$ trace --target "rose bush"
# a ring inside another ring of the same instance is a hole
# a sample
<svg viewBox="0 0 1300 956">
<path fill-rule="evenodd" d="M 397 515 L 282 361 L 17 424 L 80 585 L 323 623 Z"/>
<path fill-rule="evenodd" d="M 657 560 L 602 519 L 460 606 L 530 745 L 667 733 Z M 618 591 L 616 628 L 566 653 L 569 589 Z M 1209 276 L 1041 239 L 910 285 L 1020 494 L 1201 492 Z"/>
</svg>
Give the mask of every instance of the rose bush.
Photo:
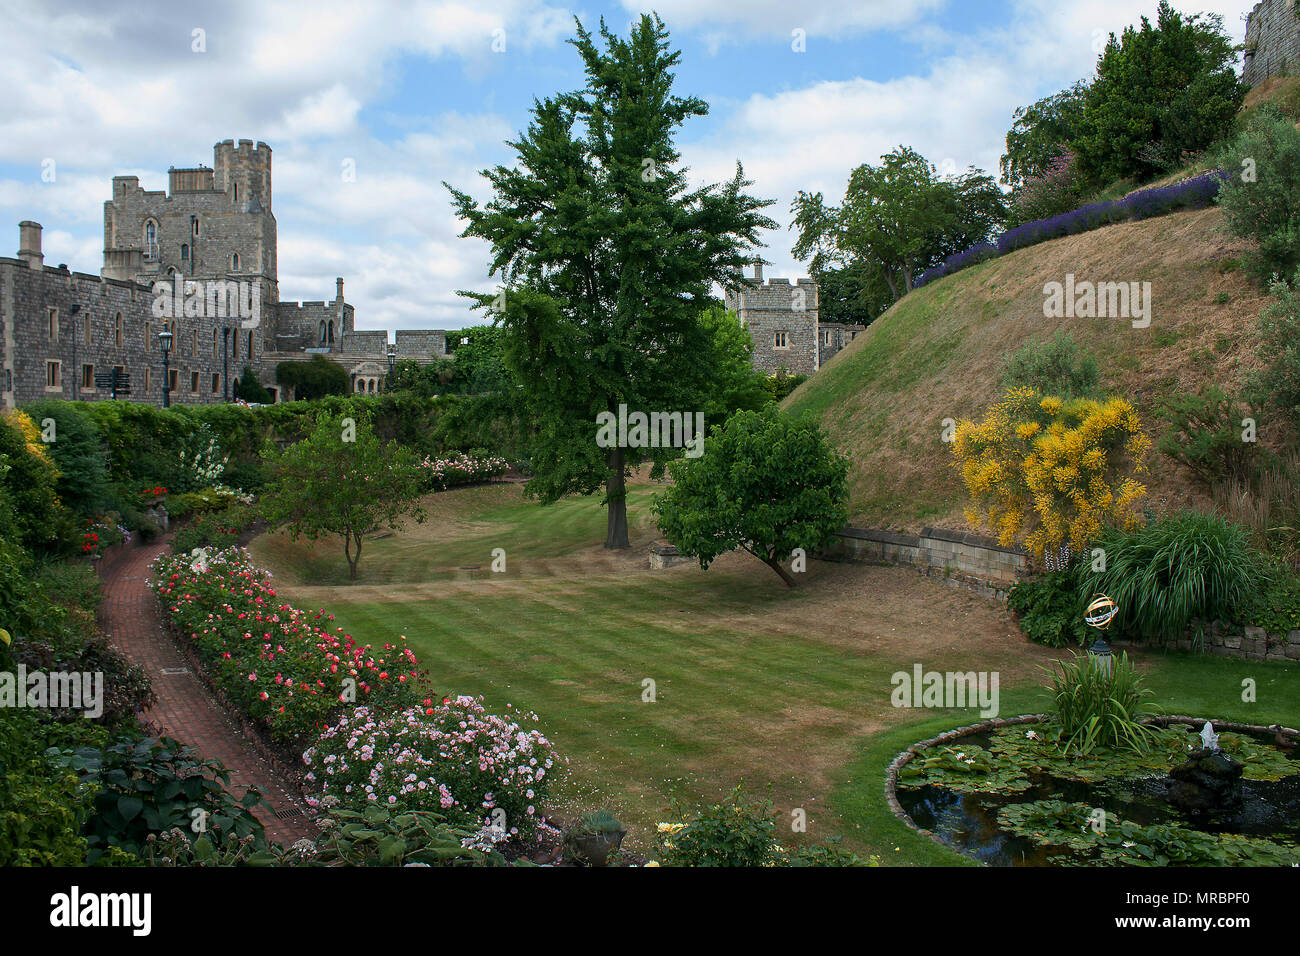
<svg viewBox="0 0 1300 956">
<path fill-rule="evenodd" d="M 386 715 L 376 708 L 360 707 L 328 729 L 302 757 L 309 768 L 307 779 L 319 788 L 319 794 L 308 801 L 314 806 L 335 797 L 343 807 L 356 810 L 375 803 L 439 812 L 466 824 L 502 824 L 508 836 L 532 836 L 540 818 L 539 807 L 551 783 L 558 758 L 550 741 L 537 731 L 524 729 L 520 722 L 537 722 L 537 715 L 523 712 L 507 718 L 486 713 L 481 698 L 458 696 L 431 707 L 415 707 Z"/>
<path fill-rule="evenodd" d="M 252 718 L 266 724 L 273 739 L 300 746 L 314 738 L 340 708 L 361 702 L 384 712 L 432 702 L 413 653 L 402 644 L 363 645 L 337 627 L 331 630 L 332 613 L 298 610 L 277 597 L 269 573 L 255 566 L 242 548 L 228 548 L 220 551 L 160 556 L 154 563 L 151 583 L 176 629 L 190 639 L 215 680 L 233 702 Z"/>
</svg>

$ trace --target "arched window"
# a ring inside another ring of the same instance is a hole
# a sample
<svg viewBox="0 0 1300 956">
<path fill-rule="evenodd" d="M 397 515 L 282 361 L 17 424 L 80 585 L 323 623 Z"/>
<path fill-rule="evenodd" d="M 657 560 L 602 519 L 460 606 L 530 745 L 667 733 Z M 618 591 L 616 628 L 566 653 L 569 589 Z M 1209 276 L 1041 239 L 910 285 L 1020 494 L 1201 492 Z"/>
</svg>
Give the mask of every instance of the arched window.
<svg viewBox="0 0 1300 956">
<path fill-rule="evenodd" d="M 239 342 L 237 331 L 231 336 L 232 344 L 232 358 L 237 359 L 239 358 L 238 346 Z"/>
<path fill-rule="evenodd" d="M 334 328 L 334 324 L 331 320 L 328 324 L 328 342 L 331 346 L 335 341 Z"/>
<path fill-rule="evenodd" d="M 156 243 L 156 223 L 151 220 L 146 223 L 145 230 L 145 239 L 147 244 L 151 246 Z"/>
<path fill-rule="evenodd" d="M 232 194 L 234 202 L 238 202 L 238 184 L 233 182 L 232 187 Z"/>
<path fill-rule="evenodd" d="M 199 236 L 200 227 L 198 218 L 196 217 L 193 221 L 193 234 L 195 237 Z"/>
<path fill-rule="evenodd" d="M 234 253 L 232 256 L 232 269 L 237 271 L 240 267 L 240 262 L 238 253 Z"/>
<path fill-rule="evenodd" d="M 322 345 L 326 343 L 326 326 L 324 321 L 321 321 L 320 326 L 320 342 Z"/>
<path fill-rule="evenodd" d="M 189 257 L 189 248 L 188 244 L 182 244 L 181 249 L 181 259 L 184 261 L 188 261 Z"/>
<path fill-rule="evenodd" d="M 121 311 L 115 314 L 115 345 L 120 348 L 123 344 L 123 320 Z"/>
<path fill-rule="evenodd" d="M 255 357 L 254 350 L 254 340 L 253 331 L 249 330 L 247 333 L 246 356 L 251 359 Z"/>
</svg>

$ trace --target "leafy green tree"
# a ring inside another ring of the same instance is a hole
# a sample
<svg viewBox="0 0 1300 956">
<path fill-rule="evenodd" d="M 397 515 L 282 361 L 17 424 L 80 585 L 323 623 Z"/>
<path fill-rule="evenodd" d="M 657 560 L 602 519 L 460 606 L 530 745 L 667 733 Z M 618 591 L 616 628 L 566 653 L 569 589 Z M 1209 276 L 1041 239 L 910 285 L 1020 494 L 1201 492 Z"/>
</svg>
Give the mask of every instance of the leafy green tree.
<svg viewBox="0 0 1300 956">
<path fill-rule="evenodd" d="M 1183 15 L 1161 0 L 1154 25 L 1144 16 L 1139 27 L 1127 27 L 1119 39 L 1112 34 L 1098 64 L 1096 77 L 1087 91 L 1079 132 L 1074 144 L 1084 176 L 1096 185 L 1131 176 L 1142 181 L 1183 162 L 1186 155 L 1205 149 L 1229 132 L 1248 89 L 1235 72 L 1236 48 L 1224 30 L 1221 15 Z"/>
<path fill-rule="evenodd" d="M 277 383 L 292 390 L 294 399 L 311 400 L 330 395 L 347 395 L 350 391 L 348 373 L 342 366 L 320 354 L 314 354 L 307 362 L 281 362 L 276 366 Z"/>
<path fill-rule="evenodd" d="M 1000 159 L 1001 181 L 1017 190 L 1025 180 L 1044 176 L 1052 162 L 1074 141 L 1080 129 L 1088 82 L 1081 80 L 1068 89 L 1044 98 L 1027 107 L 1020 107 L 1015 111 L 1012 126 L 1006 136 L 1006 152 Z"/>
<path fill-rule="evenodd" d="M 798 192 L 791 209 L 799 236 L 792 254 L 801 260 L 811 257 L 810 270 L 817 272 L 835 265 L 859 267 L 867 282 L 882 280 L 889 290 L 891 303 L 910 291 L 917 275 L 947 256 L 987 240 L 1006 217 L 1006 200 L 993 178 L 973 169 L 955 177 L 940 177 L 934 165 L 914 150 L 902 146 L 884 157 L 880 166 L 862 165 L 851 172 L 843 203 L 828 207 L 821 193 Z"/>
<path fill-rule="evenodd" d="M 242 377 L 235 382 L 234 397 L 253 404 L 272 404 L 272 397 L 269 391 L 264 387 L 251 367 L 246 365 L 243 370 Z"/>
<path fill-rule="evenodd" d="M 458 340 L 454 350 L 456 376 L 466 394 L 477 394 L 510 391 L 514 386 L 504 360 L 505 333 L 501 327 L 493 325 L 483 325 L 467 328 L 453 334 Z"/>
<path fill-rule="evenodd" d="M 76 403 L 46 400 L 27 404 L 23 410 L 38 427 L 48 421 L 53 422 L 52 439 L 45 447 L 58 471 L 56 491 L 63 503 L 84 517 L 93 517 L 108 509 L 113 499 L 113 491 L 109 481 L 106 446 L 95 424 Z"/>
<path fill-rule="evenodd" d="M 321 411 L 313 417 L 311 434 L 281 451 L 270 445 L 261 453 L 273 475 L 258 501 L 263 515 L 273 526 L 283 525 L 294 540 L 304 537 L 312 541 L 335 535 L 342 537 L 351 580 L 356 580 L 364 536 L 382 527 L 395 531 L 406 516 L 422 522 L 425 514 L 417 501 L 421 493 L 419 470 L 413 453 L 395 442 L 381 443 L 367 418 L 338 417 Z"/>
<path fill-rule="evenodd" d="M 706 570 L 717 556 L 739 548 L 749 552 L 775 571 L 790 588 L 796 583 L 781 563 L 790 559 L 797 547 L 809 552 L 829 541 L 847 522 L 847 485 L 848 461 L 835 453 L 813 420 L 791 420 L 772 412 L 759 413 L 742 410 L 706 439 L 702 457 L 677 461 L 669 466 L 674 485 L 656 498 L 653 508 L 662 532 L 682 553 L 697 557 Z"/>
<path fill-rule="evenodd" d="M 819 317 L 820 322 L 867 326 L 893 302 L 893 295 L 879 270 L 872 270 L 857 262 L 852 262 L 841 268 L 822 268 L 809 271 L 816 282 Z"/>
<path fill-rule="evenodd" d="M 645 413 L 698 410 L 708 389 L 708 334 L 698 317 L 709 303 L 712 284 L 735 287 L 738 270 L 752 259 L 760 230 L 776 226 L 761 210 L 772 203 L 748 196 L 741 166 L 729 182 L 690 190 L 673 137 L 688 118 L 708 113 L 705 101 L 673 94 L 674 69 L 681 55 L 671 50 L 662 20 L 642 15 L 626 40 L 600 25 L 601 48 L 579 21 L 574 40 L 587 79 L 584 89 L 535 101 L 530 127 L 513 142 L 519 165 L 483 171 L 495 194 L 485 206 L 450 185 L 457 214 L 468 224 L 463 235 L 487 239 L 492 249 L 491 275 L 500 276 L 505 286 L 499 294 L 464 293 L 494 312 L 504 336 L 504 362 L 521 388 L 519 397 L 537 426 L 529 493 L 549 503 L 571 493 L 589 494 L 604 485 L 607 510 L 606 548 L 628 548 L 625 481 L 629 468 L 651 458 L 661 463 L 678 450 L 597 446 L 597 415 L 616 412 L 620 404 Z"/>
<path fill-rule="evenodd" d="M 708 424 L 720 424 L 737 410 L 758 410 L 770 403 L 770 396 L 764 382 L 764 376 L 755 370 L 752 363 L 753 339 L 748 330 L 742 327 L 735 313 L 727 311 L 721 303 L 715 303 L 701 313 L 700 321 L 707 335 L 707 342 L 711 352 L 707 362 L 712 371 L 711 386 L 701 409 Z"/>
<path fill-rule="evenodd" d="M 1300 132 L 1292 121 L 1267 103 L 1251 117 L 1242 133 L 1220 152 L 1218 163 L 1230 173 L 1221 186 L 1217 200 L 1224 210 L 1231 232 L 1258 242 L 1256 269 L 1265 277 L 1276 275 L 1291 277 L 1300 265 Z"/>
</svg>

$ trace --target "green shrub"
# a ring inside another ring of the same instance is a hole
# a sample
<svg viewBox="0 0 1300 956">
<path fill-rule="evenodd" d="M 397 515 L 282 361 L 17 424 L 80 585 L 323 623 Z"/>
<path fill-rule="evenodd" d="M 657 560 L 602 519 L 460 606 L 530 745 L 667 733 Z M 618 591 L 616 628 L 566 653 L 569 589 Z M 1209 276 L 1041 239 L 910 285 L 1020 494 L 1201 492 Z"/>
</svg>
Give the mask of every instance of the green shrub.
<svg viewBox="0 0 1300 956">
<path fill-rule="evenodd" d="M 1237 621 L 1251 605 L 1254 592 L 1267 582 L 1268 574 L 1252 549 L 1245 529 L 1219 516 L 1184 511 L 1129 532 L 1108 528 L 1093 544 L 1105 553 L 1105 570 L 1098 573 L 1089 568 L 1080 574 L 1080 596 L 1086 598 L 1099 591 L 1114 599 L 1119 609 L 1111 627 L 1140 639 L 1164 641 L 1182 636 L 1194 620 Z"/>
<path fill-rule="evenodd" d="M 50 764 L 43 752 L 48 742 L 41 717 L 35 711 L 18 709 L 6 712 L 0 723 L 0 866 L 81 866 L 85 864 L 89 846 L 81 831 L 83 823 L 90 815 L 94 789 L 83 787 L 76 772 Z"/>
<path fill-rule="evenodd" d="M 1275 299 L 1264 309 L 1259 321 L 1260 347 L 1258 353 L 1264 364 L 1259 376 L 1260 393 L 1266 403 L 1281 410 L 1289 419 L 1294 428 L 1300 429 L 1300 293 L 1296 292 L 1300 284 L 1300 273 L 1296 273 L 1294 287 L 1282 281 L 1274 281 L 1270 289 Z"/>
<path fill-rule="evenodd" d="M 1052 395 L 1067 399 L 1097 397 L 1099 386 L 1099 367 L 1094 357 L 1079 347 L 1068 333 L 1058 331 L 1052 339 L 1041 342 L 1030 342 L 1013 354 L 1006 362 L 1003 369 L 1002 388 L 1029 387 L 1044 395 Z"/>
<path fill-rule="evenodd" d="M 350 392 L 348 372 L 341 365 L 323 355 L 315 354 L 307 362 L 291 361 L 278 363 L 276 370 L 276 382 L 291 392 L 297 400 L 309 400 L 330 395 L 346 395 Z"/>
<path fill-rule="evenodd" d="M 1260 591 L 1248 615 L 1248 622 L 1273 634 L 1284 634 L 1300 629 L 1300 577 L 1279 568 L 1274 573 L 1269 585 Z"/>
<path fill-rule="evenodd" d="M 1202 392 L 1178 394 L 1164 403 L 1162 414 L 1170 427 L 1158 442 L 1158 450 L 1190 469 L 1202 483 L 1212 486 L 1227 481 L 1250 481 L 1259 470 L 1261 453 L 1254 435 L 1248 435 L 1244 421 L 1247 417 L 1256 422 L 1261 418 L 1259 409 L 1230 396 L 1212 384 Z"/>
<path fill-rule="evenodd" d="M 1272 275 L 1293 276 L 1300 261 L 1300 132 L 1292 121 L 1267 103 L 1250 118 L 1245 129 L 1218 156 L 1218 163 L 1230 173 L 1218 193 L 1218 202 L 1224 209 L 1229 229 L 1236 235 L 1251 239 L 1259 244 L 1255 264 L 1260 275 L 1266 278 Z"/>
<path fill-rule="evenodd" d="M 47 443 L 46 447 L 60 473 L 56 486 L 57 492 L 65 504 L 83 517 L 91 517 L 111 508 L 114 503 L 113 491 L 108 475 L 106 446 L 94 421 L 84 411 L 79 403 L 63 401 L 38 401 L 24 406 L 24 410 L 39 427 L 46 422 L 53 422 L 53 440 Z"/>
<path fill-rule="evenodd" d="M 1066 753 L 1087 754 L 1097 746 L 1120 747 L 1141 751 L 1145 749 L 1153 732 L 1138 721 L 1143 709 L 1143 699 L 1153 693 L 1144 687 L 1143 679 L 1124 652 L 1108 661 L 1090 654 L 1075 654 L 1073 661 L 1055 661 L 1051 670 L 1051 724 L 1059 747 Z"/>
<path fill-rule="evenodd" d="M 420 863 L 433 866 L 504 865 L 501 853 L 464 845 L 463 841 L 474 838 L 472 831 L 451 826 L 442 815 L 431 811 L 391 809 L 371 804 L 360 811 L 334 809 L 324 819 L 324 832 L 316 842 L 318 856 L 309 862 L 340 866 L 401 866 Z"/>
<path fill-rule="evenodd" d="M 51 758 L 54 766 L 75 771 L 85 784 L 96 787 L 91 815 L 85 823 L 89 848 L 86 861 L 93 865 L 112 846 L 134 856 L 143 858 L 149 836 L 174 828 L 190 830 L 197 824 L 217 834 L 233 833 L 240 839 L 251 836 L 256 847 L 265 847 L 264 828 L 250 810 L 264 802 L 260 794 L 252 788 L 238 801 L 226 789 L 230 775 L 218 761 L 203 759 L 193 749 L 168 738 L 121 737 L 103 746 L 61 750 Z"/>
<path fill-rule="evenodd" d="M 665 860 L 672 865 L 707 867 L 753 867 L 774 865 L 781 856 L 775 841 L 776 826 L 770 800 L 748 802 L 739 785 L 724 802 L 707 807 L 687 822 L 672 829 L 665 843 Z"/>
<path fill-rule="evenodd" d="M 273 401 L 272 394 L 263 386 L 250 366 L 246 365 L 243 370 L 242 377 L 236 381 L 233 393 L 235 398 L 251 403 L 262 404 L 269 404 Z"/>
<path fill-rule="evenodd" d="M 881 861 L 878 857 L 872 856 L 865 860 L 855 854 L 840 847 L 838 838 L 834 838 L 826 843 L 799 847 L 785 855 L 785 865 L 792 867 L 878 867 Z"/>
<path fill-rule="evenodd" d="M 1017 582 L 1007 594 L 1007 607 L 1016 613 L 1021 630 L 1033 642 L 1049 647 L 1082 646 L 1090 640 L 1091 629 L 1083 621 L 1087 603 L 1079 593 L 1079 565 L 1073 565 L 1067 568 Z"/>
<path fill-rule="evenodd" d="M 0 498 L 8 498 L 7 521 L 12 522 L 17 543 L 26 550 L 41 554 L 55 554 L 67 551 L 80 538 L 73 518 L 58 496 L 57 486 L 60 476 L 58 469 L 41 438 L 39 428 L 24 412 L 0 413 Z"/>
</svg>

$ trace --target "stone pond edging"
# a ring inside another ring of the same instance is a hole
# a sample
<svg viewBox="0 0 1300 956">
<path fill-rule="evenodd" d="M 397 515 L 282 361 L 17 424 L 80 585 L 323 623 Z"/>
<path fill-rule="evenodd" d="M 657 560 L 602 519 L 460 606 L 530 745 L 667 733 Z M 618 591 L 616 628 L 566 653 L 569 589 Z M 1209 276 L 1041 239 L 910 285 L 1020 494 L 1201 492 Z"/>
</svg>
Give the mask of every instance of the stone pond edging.
<svg viewBox="0 0 1300 956">
<path fill-rule="evenodd" d="M 1046 713 L 1005 718 L 994 718 L 951 730 L 911 745 L 897 755 L 886 768 L 884 790 L 886 801 L 893 814 L 919 835 L 925 836 L 951 852 L 960 853 L 932 831 L 918 826 L 903 808 L 896 795 L 898 772 L 923 751 L 975 734 L 989 732 L 1019 725 L 1042 723 L 1050 718 Z M 1163 726 L 1183 724 L 1195 727 L 1204 725 L 1207 718 L 1182 715 L 1155 715 L 1140 719 L 1142 723 Z M 1218 721 L 1208 717 L 1217 731 L 1269 733 L 1273 727 L 1228 721 Z M 1281 733 L 1293 737 L 1300 736 L 1300 730 L 1281 726 Z"/>
</svg>

